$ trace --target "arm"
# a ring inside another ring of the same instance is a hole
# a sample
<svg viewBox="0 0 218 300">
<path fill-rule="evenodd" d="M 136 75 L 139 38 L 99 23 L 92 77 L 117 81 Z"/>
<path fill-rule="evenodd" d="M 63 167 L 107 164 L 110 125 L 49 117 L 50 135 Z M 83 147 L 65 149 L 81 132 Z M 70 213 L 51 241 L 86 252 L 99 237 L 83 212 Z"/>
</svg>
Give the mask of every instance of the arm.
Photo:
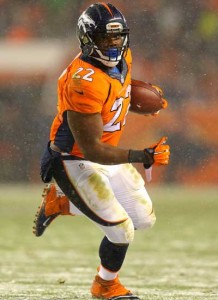
<svg viewBox="0 0 218 300">
<path fill-rule="evenodd" d="M 101 142 L 101 138 L 103 131 L 103 125 L 100 113 L 90 114 L 84 114 L 72 111 L 68 111 L 67 115 L 69 127 L 73 134 L 75 139 L 84 155 L 85 158 L 89 160 L 97 163 L 111 165 L 115 164 L 128 163 L 135 163 L 139 162 L 144 164 L 145 168 L 149 168 L 154 163 L 158 165 L 164 165 L 168 164 L 169 158 L 170 153 L 168 145 L 165 145 L 166 139 L 165 137 L 161 139 L 158 143 L 150 147 L 143 150 L 127 150 L 112 146 Z"/>
<path fill-rule="evenodd" d="M 128 163 L 129 150 L 119 148 L 103 143 L 100 141 L 103 131 L 103 125 L 101 116 L 99 113 L 91 114 L 84 114 L 72 111 L 67 111 L 68 122 L 69 126 L 74 137 L 84 155 L 85 158 L 89 160 L 97 163 L 106 164 L 113 164 Z"/>
</svg>

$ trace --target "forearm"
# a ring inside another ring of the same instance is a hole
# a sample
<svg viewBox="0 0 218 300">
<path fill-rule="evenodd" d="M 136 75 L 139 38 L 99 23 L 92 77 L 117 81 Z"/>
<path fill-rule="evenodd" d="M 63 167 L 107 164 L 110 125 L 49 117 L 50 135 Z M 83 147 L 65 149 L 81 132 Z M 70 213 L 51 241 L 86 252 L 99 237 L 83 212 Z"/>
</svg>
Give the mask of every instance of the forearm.
<svg viewBox="0 0 218 300">
<path fill-rule="evenodd" d="M 116 164 L 138 162 L 143 163 L 150 166 L 153 162 L 153 155 L 150 155 L 147 151 L 143 150 L 131 150 L 119 148 L 102 142 L 101 139 L 103 132 L 103 125 L 101 115 L 98 113 L 90 115 L 78 113 L 72 111 L 68 111 L 68 123 L 71 131 L 77 144 L 78 144 L 81 151 L 86 159 L 97 163 L 111 165 Z"/>
<path fill-rule="evenodd" d="M 128 149 L 123 149 L 112 146 L 110 145 L 99 142 L 94 145 L 89 145 L 88 149 L 82 149 L 85 158 L 91 161 L 102 164 L 110 165 L 124 163 L 128 163 L 128 159 L 129 151 Z"/>
<path fill-rule="evenodd" d="M 136 162 L 147 164 L 145 165 L 150 165 L 154 162 L 151 156 L 143 150 L 133 150 L 123 149 L 106 144 L 100 142 L 95 145 L 93 145 L 88 149 L 90 150 L 85 149 L 83 152 L 85 158 L 89 160 L 97 163 L 109 165 L 125 163 L 138 163 Z"/>
</svg>

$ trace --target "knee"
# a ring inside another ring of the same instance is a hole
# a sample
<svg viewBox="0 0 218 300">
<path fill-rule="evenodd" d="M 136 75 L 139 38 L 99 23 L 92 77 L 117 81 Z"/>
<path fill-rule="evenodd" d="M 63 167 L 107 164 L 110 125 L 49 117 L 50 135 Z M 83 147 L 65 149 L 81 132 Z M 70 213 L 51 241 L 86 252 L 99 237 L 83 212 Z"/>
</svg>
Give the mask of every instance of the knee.
<svg viewBox="0 0 218 300">
<path fill-rule="evenodd" d="M 148 215 L 142 219 L 139 220 L 138 225 L 136 229 L 145 229 L 153 227 L 153 225 L 154 225 L 156 221 L 156 217 L 154 211 L 152 211 L 150 215 Z"/>
<path fill-rule="evenodd" d="M 116 244 L 127 244 L 131 243 L 134 239 L 134 226 L 132 221 L 128 218 L 126 221 L 116 226 L 115 226 L 114 230 L 116 231 L 115 234 L 114 233 L 112 237 L 109 237 L 110 241 Z"/>
</svg>

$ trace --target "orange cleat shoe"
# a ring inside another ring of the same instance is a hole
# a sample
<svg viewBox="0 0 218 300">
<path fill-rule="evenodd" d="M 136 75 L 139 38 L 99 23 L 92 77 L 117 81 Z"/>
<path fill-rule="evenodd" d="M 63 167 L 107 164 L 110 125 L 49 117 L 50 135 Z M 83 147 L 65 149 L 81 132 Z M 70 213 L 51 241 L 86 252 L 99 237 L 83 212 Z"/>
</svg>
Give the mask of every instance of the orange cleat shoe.
<svg viewBox="0 0 218 300">
<path fill-rule="evenodd" d="M 93 297 L 98 298 L 110 300 L 131 300 L 140 300 L 137 296 L 133 295 L 130 290 L 126 289 L 120 282 L 118 276 L 113 280 L 103 280 L 100 276 L 96 275 L 91 288 L 91 293 Z"/>
<path fill-rule="evenodd" d="M 38 209 L 35 220 L 34 221 L 35 225 L 33 228 L 33 232 L 37 237 L 41 236 L 44 232 L 45 230 L 58 215 L 72 215 L 69 210 L 69 201 L 66 196 L 58 194 L 54 183 L 46 185 L 46 186 L 43 191 L 42 197 L 43 197 L 41 204 Z"/>
</svg>

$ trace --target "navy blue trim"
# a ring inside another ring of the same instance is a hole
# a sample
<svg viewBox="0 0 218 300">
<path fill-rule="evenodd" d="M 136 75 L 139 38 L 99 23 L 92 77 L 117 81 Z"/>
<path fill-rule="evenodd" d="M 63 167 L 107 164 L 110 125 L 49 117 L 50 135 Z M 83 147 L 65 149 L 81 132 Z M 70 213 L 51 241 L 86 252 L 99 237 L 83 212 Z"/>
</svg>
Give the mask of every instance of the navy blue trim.
<svg viewBox="0 0 218 300">
<path fill-rule="evenodd" d="M 62 152 L 71 152 L 73 146 L 75 142 L 74 138 L 68 124 L 67 119 L 67 111 L 64 111 L 63 116 L 63 122 L 59 127 L 56 133 L 54 143 Z"/>
</svg>

